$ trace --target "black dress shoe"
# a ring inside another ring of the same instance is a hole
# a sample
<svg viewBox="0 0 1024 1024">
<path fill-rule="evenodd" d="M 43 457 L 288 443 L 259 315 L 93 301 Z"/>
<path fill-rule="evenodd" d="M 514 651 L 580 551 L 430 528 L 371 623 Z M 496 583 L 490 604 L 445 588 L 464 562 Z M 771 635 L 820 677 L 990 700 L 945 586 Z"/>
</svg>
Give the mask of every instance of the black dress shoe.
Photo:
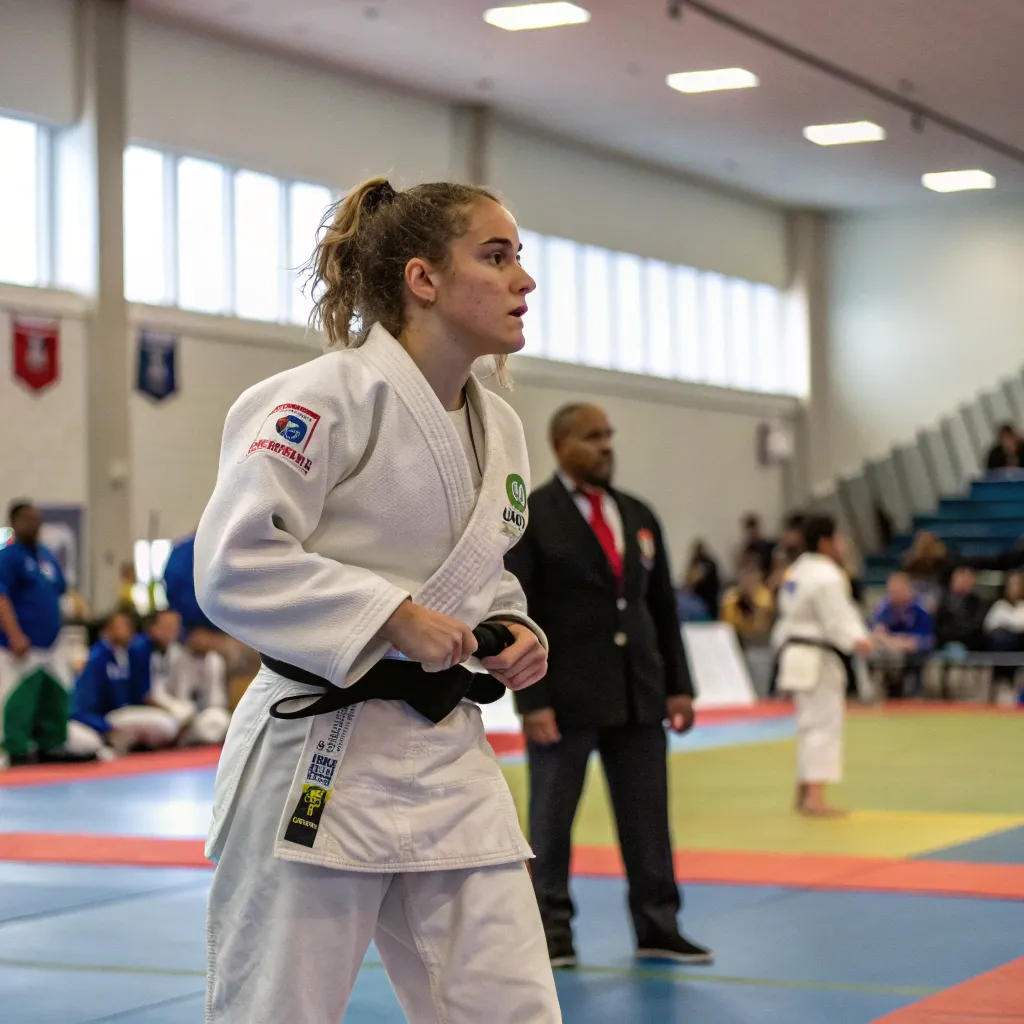
<svg viewBox="0 0 1024 1024">
<path fill-rule="evenodd" d="M 660 960 L 683 964 L 711 964 L 715 960 L 712 951 L 679 935 L 658 936 L 639 947 L 635 955 L 638 960 Z"/>
<path fill-rule="evenodd" d="M 578 965 L 571 936 L 560 939 L 548 939 L 548 946 L 549 959 L 552 969 L 561 969 L 574 968 Z"/>
</svg>

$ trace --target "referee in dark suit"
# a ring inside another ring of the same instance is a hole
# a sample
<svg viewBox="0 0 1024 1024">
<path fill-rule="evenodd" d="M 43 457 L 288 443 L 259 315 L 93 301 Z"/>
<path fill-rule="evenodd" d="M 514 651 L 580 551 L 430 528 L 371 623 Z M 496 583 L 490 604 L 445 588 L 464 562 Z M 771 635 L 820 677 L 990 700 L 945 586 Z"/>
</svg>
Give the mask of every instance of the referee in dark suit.
<svg viewBox="0 0 1024 1024">
<path fill-rule="evenodd" d="M 681 903 L 675 879 L 669 828 L 665 720 L 679 733 L 693 726 L 693 689 L 682 645 L 668 558 L 657 516 L 641 501 L 611 488 L 614 463 L 611 428 L 604 410 L 592 405 L 576 404 L 560 408 L 550 423 L 550 440 L 560 467 L 556 477 L 529 497 L 529 522 L 521 542 L 507 554 L 506 565 L 523 583 L 531 616 L 545 631 L 551 644 L 546 679 L 514 695 L 525 726 L 530 783 L 529 829 L 535 856 L 531 871 L 554 968 L 576 965 L 572 931 L 573 905 L 568 891 L 571 831 L 592 751 L 601 753 L 629 883 L 629 902 L 639 958 L 668 959 L 683 963 L 711 963 L 711 952 L 680 935 L 677 918 Z"/>
</svg>

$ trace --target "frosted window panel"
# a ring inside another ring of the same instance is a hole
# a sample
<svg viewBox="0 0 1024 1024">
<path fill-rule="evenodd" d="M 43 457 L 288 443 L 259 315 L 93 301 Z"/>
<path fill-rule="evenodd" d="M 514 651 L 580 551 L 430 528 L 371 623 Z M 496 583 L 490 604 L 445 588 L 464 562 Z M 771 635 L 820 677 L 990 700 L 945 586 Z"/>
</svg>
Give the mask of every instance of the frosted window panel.
<svg viewBox="0 0 1024 1024">
<path fill-rule="evenodd" d="M 545 238 L 534 232 L 520 229 L 519 233 L 521 245 L 520 262 L 526 270 L 537 282 L 537 288 L 526 297 L 529 312 L 524 319 L 524 332 L 526 343 L 521 354 L 540 357 L 546 355 L 547 332 L 545 319 L 548 299 L 550 292 L 545 272 Z"/>
<path fill-rule="evenodd" d="M 168 299 L 164 207 L 165 198 L 163 153 L 133 146 L 127 148 L 124 155 L 124 262 L 125 296 L 128 301 L 152 304 L 164 303 Z"/>
<path fill-rule="evenodd" d="M 756 285 L 754 300 L 754 340 L 753 351 L 754 379 L 759 390 L 770 392 L 783 392 L 782 310 L 779 290 L 767 285 Z"/>
<path fill-rule="evenodd" d="M 726 289 L 728 341 L 726 352 L 727 356 L 728 382 L 731 386 L 746 390 L 761 389 L 760 383 L 756 381 L 753 373 L 752 338 L 754 323 L 752 312 L 752 285 L 745 281 L 733 279 L 728 282 Z"/>
<path fill-rule="evenodd" d="M 30 122 L 0 117 L 0 280 L 30 286 L 38 284 L 39 228 L 37 217 L 38 191 L 37 127 Z"/>
<path fill-rule="evenodd" d="M 810 393 L 810 347 L 807 302 L 806 296 L 801 289 L 792 289 L 783 302 L 783 368 L 782 389 L 783 393 L 806 398 Z"/>
<path fill-rule="evenodd" d="M 217 164 L 194 158 L 182 158 L 178 165 L 178 261 L 179 303 L 183 308 L 212 313 L 227 313 L 227 280 L 228 258 L 226 242 L 225 169 Z"/>
<path fill-rule="evenodd" d="M 625 372 L 643 373 L 646 367 L 642 285 L 642 258 L 629 254 L 615 253 L 613 257 L 614 263 L 614 300 L 616 308 L 616 330 L 614 356 L 614 367 Z"/>
<path fill-rule="evenodd" d="M 652 260 L 647 262 L 645 268 L 646 314 L 648 353 L 646 370 L 654 376 L 670 378 L 674 375 L 672 287 L 672 267 L 668 264 Z"/>
<path fill-rule="evenodd" d="M 235 314 L 240 317 L 258 320 L 277 320 L 282 314 L 280 289 L 282 253 L 282 216 L 280 183 L 273 177 L 249 171 L 238 171 L 234 177 L 234 222 Z"/>
<path fill-rule="evenodd" d="M 582 251 L 581 350 L 581 363 L 607 368 L 612 367 L 613 309 L 611 299 L 612 267 L 611 253 L 607 250 L 587 245 Z"/>
<path fill-rule="evenodd" d="M 704 359 L 706 370 L 705 381 L 710 384 L 724 386 L 728 384 L 726 349 L 727 340 L 726 331 L 727 314 L 726 309 L 726 287 L 724 277 L 718 274 L 706 273 L 701 275 L 700 289 L 701 309 L 701 334 Z"/>
<path fill-rule="evenodd" d="M 316 245 L 318 230 L 333 200 L 331 190 L 326 187 L 313 184 L 296 182 L 289 185 L 289 272 L 292 282 L 290 297 L 289 319 L 294 323 L 307 324 L 312 309 L 314 297 L 305 283 L 306 275 L 302 269 L 312 256 Z"/>
<path fill-rule="evenodd" d="M 676 357 L 676 375 L 682 379 L 694 382 L 701 382 L 705 380 L 700 317 L 699 272 L 689 267 L 676 267 L 673 276 L 673 298 L 675 306 L 674 331 L 674 346 Z"/>
<path fill-rule="evenodd" d="M 546 334 L 548 341 L 546 354 L 549 358 L 572 362 L 578 360 L 579 346 L 579 301 L 577 263 L 577 246 L 573 242 L 558 238 L 548 238 L 545 244 L 547 296 L 546 308 L 547 312 Z"/>
</svg>

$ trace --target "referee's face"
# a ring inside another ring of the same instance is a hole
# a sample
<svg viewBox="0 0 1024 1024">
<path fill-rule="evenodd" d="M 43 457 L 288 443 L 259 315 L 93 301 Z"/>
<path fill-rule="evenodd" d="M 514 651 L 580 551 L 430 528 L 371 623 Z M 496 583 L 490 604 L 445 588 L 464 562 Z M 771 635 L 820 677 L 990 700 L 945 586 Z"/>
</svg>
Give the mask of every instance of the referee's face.
<svg viewBox="0 0 1024 1024">
<path fill-rule="evenodd" d="M 604 410 L 597 406 L 587 405 L 577 410 L 573 416 L 568 431 L 559 443 L 557 454 L 563 469 L 572 477 L 591 486 L 603 488 L 610 486 L 614 470 L 613 429 Z"/>
</svg>

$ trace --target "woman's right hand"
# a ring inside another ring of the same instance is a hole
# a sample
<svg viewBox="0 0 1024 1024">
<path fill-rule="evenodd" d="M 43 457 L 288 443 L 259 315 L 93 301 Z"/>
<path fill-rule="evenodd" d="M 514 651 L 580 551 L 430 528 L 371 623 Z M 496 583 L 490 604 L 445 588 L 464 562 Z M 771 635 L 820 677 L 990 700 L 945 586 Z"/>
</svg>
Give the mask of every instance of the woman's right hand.
<svg viewBox="0 0 1024 1024">
<path fill-rule="evenodd" d="M 385 623 L 378 635 L 411 661 L 442 670 L 464 663 L 477 650 L 477 643 L 468 625 L 454 618 L 415 604 L 406 599 Z"/>
</svg>

